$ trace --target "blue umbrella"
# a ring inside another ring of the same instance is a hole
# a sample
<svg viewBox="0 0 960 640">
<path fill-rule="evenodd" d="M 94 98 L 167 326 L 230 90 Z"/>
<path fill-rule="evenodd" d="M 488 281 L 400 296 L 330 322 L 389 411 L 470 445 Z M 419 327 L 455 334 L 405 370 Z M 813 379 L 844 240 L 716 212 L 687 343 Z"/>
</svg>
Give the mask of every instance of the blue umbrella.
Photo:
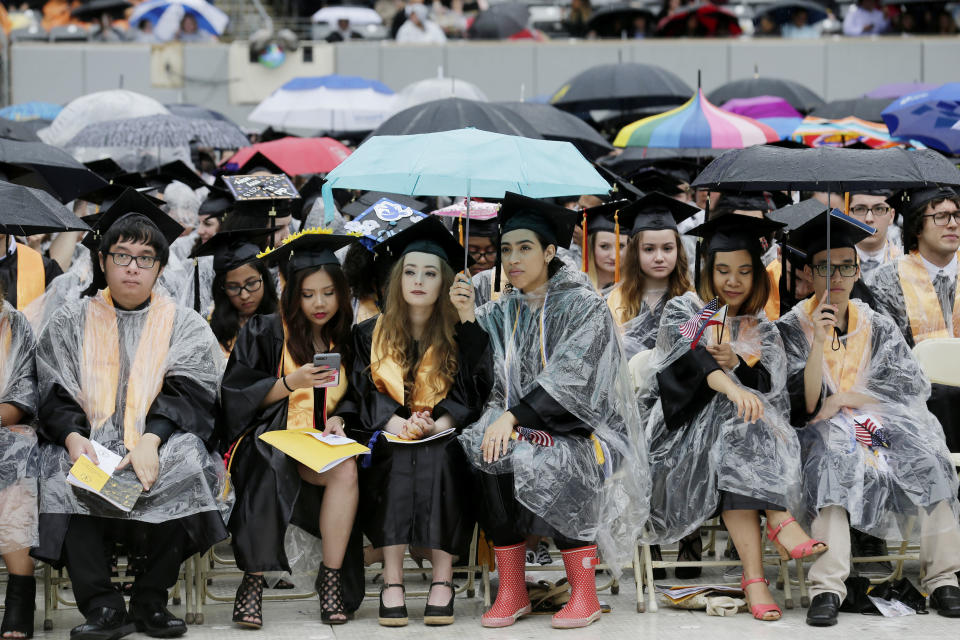
<svg viewBox="0 0 960 640">
<path fill-rule="evenodd" d="M 11 105 L 0 109 L 0 117 L 16 121 L 26 121 L 39 119 L 48 120 L 54 120 L 63 108 L 63 107 L 57 104 L 46 102 L 33 101 Z"/>
<path fill-rule="evenodd" d="M 361 145 L 345 160 L 327 175 L 322 191 L 326 213 L 325 224 L 331 223 L 334 210 L 333 188 L 374 190 L 414 196 L 461 196 L 470 197 L 501 198 L 509 191 L 537 198 L 587 194 L 607 194 L 610 186 L 570 142 L 538 140 L 466 128 L 451 131 L 399 136 L 373 136 Z M 469 211 L 466 231 L 469 236 Z"/>
<path fill-rule="evenodd" d="M 937 88 L 904 96 L 894 102 L 884 109 L 881 115 L 892 136 L 902 139 L 915 139 L 932 148 L 949 153 L 960 153 L 960 82 L 945 84 Z"/>
</svg>

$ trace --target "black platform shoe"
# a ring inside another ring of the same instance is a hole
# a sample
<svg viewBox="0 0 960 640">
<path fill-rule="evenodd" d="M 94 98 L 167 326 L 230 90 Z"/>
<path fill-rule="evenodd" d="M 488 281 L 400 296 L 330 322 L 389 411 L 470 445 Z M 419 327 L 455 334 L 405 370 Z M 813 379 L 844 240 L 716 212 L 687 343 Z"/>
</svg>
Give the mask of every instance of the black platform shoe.
<svg viewBox="0 0 960 640">
<path fill-rule="evenodd" d="M 449 587 L 451 591 L 451 595 L 450 599 L 446 605 L 434 605 L 426 604 L 424 611 L 424 623 L 429 626 L 441 626 L 453 624 L 455 620 L 454 611 L 454 602 L 456 591 L 455 585 L 448 581 L 431 582 L 431 588 L 437 585 Z"/>
<path fill-rule="evenodd" d="M 20 633 L 26 638 L 33 638 L 36 591 L 36 580 L 34 576 L 24 576 L 9 574 L 5 600 L 5 609 L 2 622 L 0 626 L 0 636 L 7 633 Z"/>
<path fill-rule="evenodd" d="M 386 607 L 383 603 L 383 593 L 387 588 L 398 587 L 402 589 L 405 595 L 405 589 L 403 584 L 385 584 L 381 587 L 379 607 L 378 621 L 381 626 L 394 627 L 406 626 L 409 622 L 407 609 L 405 604 L 393 607 Z"/>
<path fill-rule="evenodd" d="M 317 582 L 319 599 L 321 603 L 321 621 L 325 624 L 336 625 L 345 624 L 348 620 L 342 598 L 341 569 L 330 569 L 321 563 Z"/>
<path fill-rule="evenodd" d="M 259 629 L 263 627 L 262 608 L 262 594 L 266 582 L 263 576 L 245 572 L 235 596 L 232 620 L 235 624 L 252 629 Z"/>
</svg>

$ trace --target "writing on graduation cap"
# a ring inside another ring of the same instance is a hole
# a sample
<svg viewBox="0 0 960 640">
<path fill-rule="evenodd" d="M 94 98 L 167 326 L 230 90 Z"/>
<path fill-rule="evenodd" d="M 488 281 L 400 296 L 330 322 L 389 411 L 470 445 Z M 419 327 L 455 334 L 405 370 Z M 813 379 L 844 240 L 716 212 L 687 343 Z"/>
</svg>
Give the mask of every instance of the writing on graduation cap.
<svg viewBox="0 0 960 640">
<path fill-rule="evenodd" d="M 387 198 L 381 198 L 374 203 L 355 218 L 345 224 L 345 231 L 358 234 L 369 241 L 373 241 L 368 247 L 381 242 L 391 237 L 397 233 L 424 219 L 424 214 L 410 207 Z M 361 240 L 366 246 L 368 243 Z"/>
</svg>

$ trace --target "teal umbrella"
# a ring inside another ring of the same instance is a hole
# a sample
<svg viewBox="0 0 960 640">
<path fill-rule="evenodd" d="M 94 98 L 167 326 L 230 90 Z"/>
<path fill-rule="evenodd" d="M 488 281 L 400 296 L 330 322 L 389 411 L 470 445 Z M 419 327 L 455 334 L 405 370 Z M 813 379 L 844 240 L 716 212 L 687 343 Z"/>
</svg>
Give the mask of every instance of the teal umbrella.
<svg viewBox="0 0 960 640">
<path fill-rule="evenodd" d="M 332 222 L 334 207 L 332 192 L 334 188 L 372 190 L 415 196 L 465 196 L 469 204 L 470 197 L 501 198 L 509 191 L 536 198 L 608 193 L 610 186 L 570 142 L 538 140 L 466 128 L 451 131 L 399 136 L 373 136 L 361 145 L 328 175 L 322 190 L 325 208 L 325 224 Z M 470 215 L 467 211 L 466 233 L 468 237 Z"/>
</svg>

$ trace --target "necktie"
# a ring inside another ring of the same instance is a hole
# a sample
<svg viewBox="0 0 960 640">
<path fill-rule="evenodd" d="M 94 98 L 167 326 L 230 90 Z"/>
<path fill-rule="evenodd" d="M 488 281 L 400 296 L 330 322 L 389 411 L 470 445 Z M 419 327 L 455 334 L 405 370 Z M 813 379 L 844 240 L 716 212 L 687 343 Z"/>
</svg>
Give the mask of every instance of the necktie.
<svg viewBox="0 0 960 640">
<path fill-rule="evenodd" d="M 933 280 L 933 286 L 939 300 L 945 322 L 949 328 L 951 325 L 955 291 L 955 285 L 941 270 Z"/>
</svg>

